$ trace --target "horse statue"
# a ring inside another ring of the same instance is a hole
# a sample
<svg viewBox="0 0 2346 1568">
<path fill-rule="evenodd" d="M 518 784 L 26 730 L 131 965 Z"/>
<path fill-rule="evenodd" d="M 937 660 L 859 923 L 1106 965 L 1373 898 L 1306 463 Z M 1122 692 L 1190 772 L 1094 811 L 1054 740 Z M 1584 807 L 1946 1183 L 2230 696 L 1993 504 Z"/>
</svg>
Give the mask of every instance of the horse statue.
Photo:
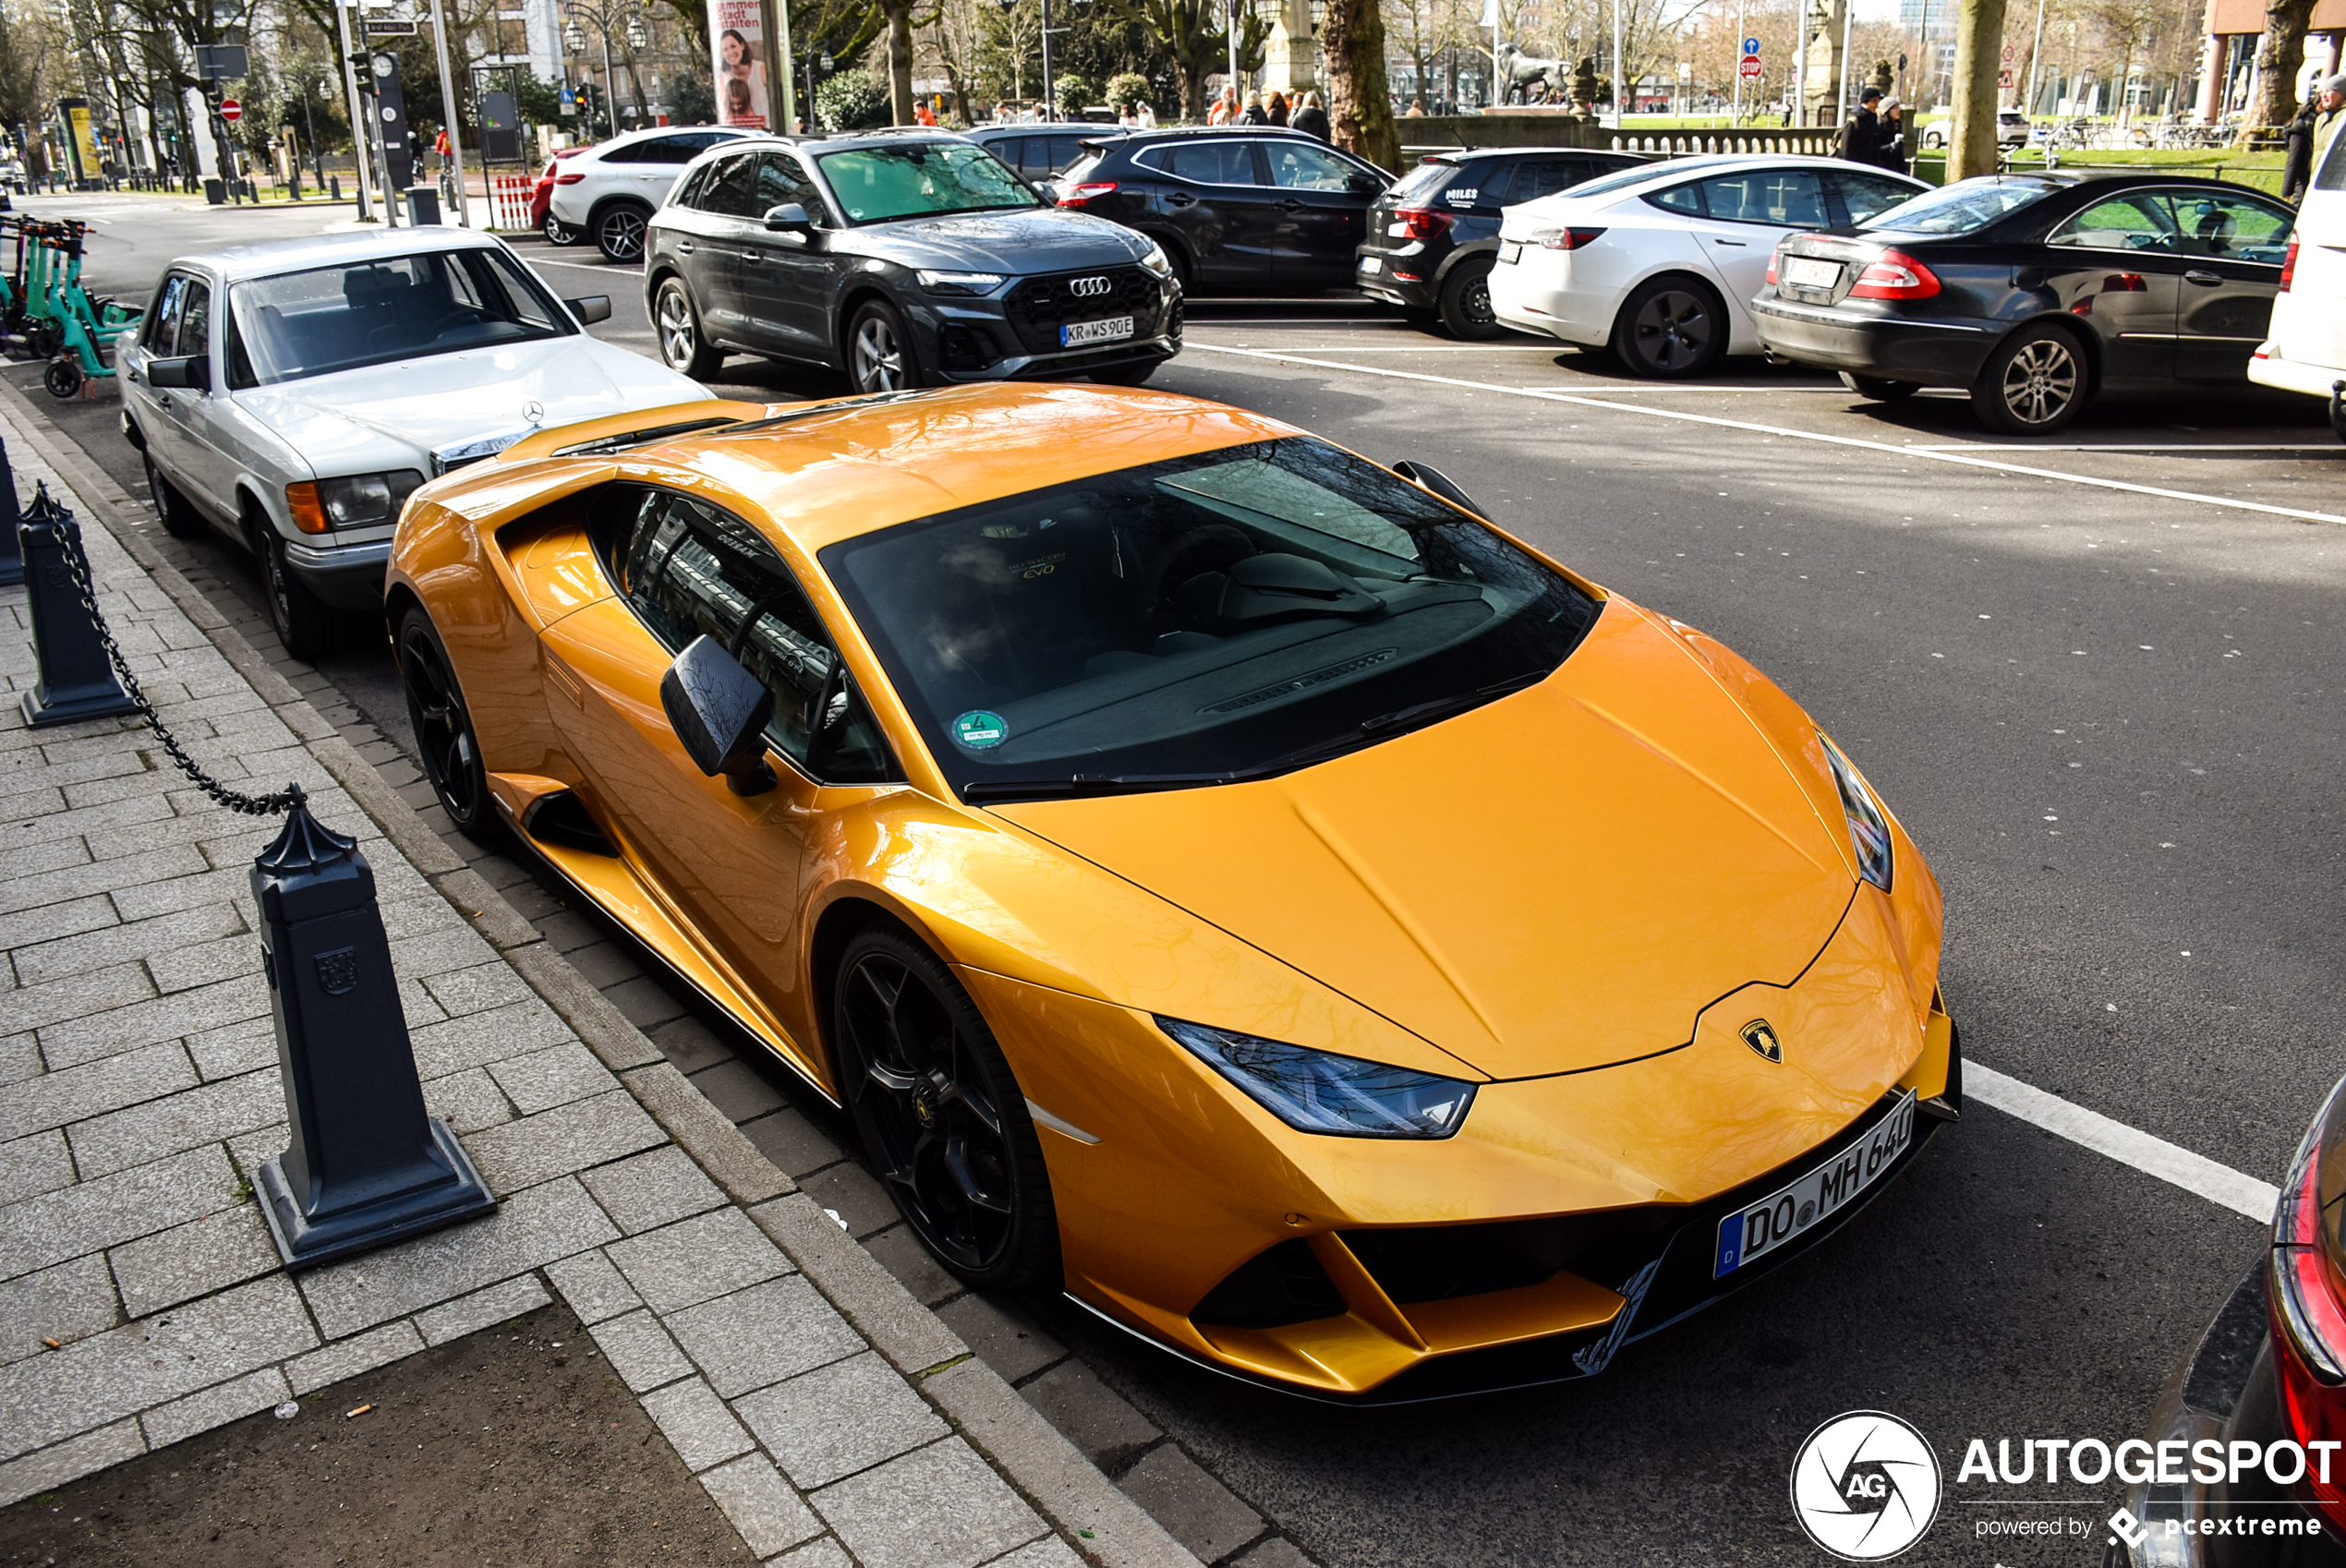
<svg viewBox="0 0 2346 1568">
<path fill-rule="evenodd" d="M 1502 43 L 1495 53 L 1501 77 L 1503 103 L 1528 104 L 1534 101 L 1530 92 L 1535 82 L 1545 91 L 1562 85 L 1566 70 L 1566 62 L 1527 54 L 1512 43 Z"/>
</svg>

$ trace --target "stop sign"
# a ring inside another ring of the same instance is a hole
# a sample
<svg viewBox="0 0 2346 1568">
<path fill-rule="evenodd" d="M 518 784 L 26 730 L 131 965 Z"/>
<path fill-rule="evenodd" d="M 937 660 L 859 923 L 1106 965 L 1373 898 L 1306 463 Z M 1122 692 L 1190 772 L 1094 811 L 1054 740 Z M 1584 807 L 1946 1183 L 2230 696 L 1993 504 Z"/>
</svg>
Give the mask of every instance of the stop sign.
<svg viewBox="0 0 2346 1568">
<path fill-rule="evenodd" d="M 236 99 L 223 99 L 219 111 L 222 119 L 230 123 L 236 123 L 241 116 L 241 103 Z"/>
</svg>

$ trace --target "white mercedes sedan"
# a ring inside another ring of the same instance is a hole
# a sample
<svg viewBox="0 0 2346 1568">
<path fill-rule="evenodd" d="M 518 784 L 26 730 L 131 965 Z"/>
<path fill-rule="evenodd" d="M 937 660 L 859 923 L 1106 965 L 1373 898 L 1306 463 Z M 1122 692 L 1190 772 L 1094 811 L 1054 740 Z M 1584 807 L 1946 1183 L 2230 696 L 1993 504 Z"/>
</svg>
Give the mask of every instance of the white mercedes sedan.
<svg viewBox="0 0 2346 1568">
<path fill-rule="evenodd" d="M 291 238 L 176 259 L 164 271 L 135 338 L 126 338 L 119 357 L 123 434 L 142 454 L 152 501 L 170 533 L 192 537 L 216 525 L 256 554 L 272 624 L 290 653 L 309 659 L 334 644 L 349 611 L 380 621 L 384 567 L 401 505 L 426 478 L 500 451 L 538 428 L 706 398 L 700 385 L 647 357 L 593 339 L 582 327 L 610 317 L 608 296 L 560 300 L 495 236 L 453 228 Z"/>
<path fill-rule="evenodd" d="M 1489 293 L 1497 320 L 1512 329 L 1592 349 L 1611 349 L 1630 372 L 1658 379 L 1701 375 L 1726 354 L 1757 354 L 1761 349 L 1747 303 L 1762 286 L 1778 241 L 1790 232 L 1845 226 L 1930 187 L 1902 174 L 1831 159 L 1775 156 L 1705 156 L 1640 166 L 1505 210 Z"/>
</svg>

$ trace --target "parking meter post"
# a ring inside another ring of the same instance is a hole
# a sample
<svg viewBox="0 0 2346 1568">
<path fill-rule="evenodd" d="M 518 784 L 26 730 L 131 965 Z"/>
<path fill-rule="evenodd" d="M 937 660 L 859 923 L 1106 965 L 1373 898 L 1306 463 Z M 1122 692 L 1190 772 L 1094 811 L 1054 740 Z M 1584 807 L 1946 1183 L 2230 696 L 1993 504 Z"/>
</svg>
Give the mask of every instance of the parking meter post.
<svg viewBox="0 0 2346 1568">
<path fill-rule="evenodd" d="M 25 581 L 25 573 L 18 532 L 21 517 L 12 470 L 4 441 L 0 441 L 0 585 L 12 585 Z"/>
<path fill-rule="evenodd" d="M 137 712 L 137 706 L 117 679 L 101 640 L 100 629 L 75 583 L 74 565 L 81 549 L 78 525 L 70 513 L 42 492 L 17 529 L 39 674 L 37 683 L 22 694 L 18 707 L 28 727 L 36 728 Z"/>
<path fill-rule="evenodd" d="M 261 921 L 263 955 L 288 1116 L 289 1147 L 258 1172 L 261 1209 L 281 1258 L 289 1269 L 309 1267 L 492 1212 L 497 1201 L 445 1122 L 428 1116 L 369 866 L 353 839 L 325 827 L 308 812 L 296 785 L 283 833 L 255 859 L 249 880 Z"/>
</svg>

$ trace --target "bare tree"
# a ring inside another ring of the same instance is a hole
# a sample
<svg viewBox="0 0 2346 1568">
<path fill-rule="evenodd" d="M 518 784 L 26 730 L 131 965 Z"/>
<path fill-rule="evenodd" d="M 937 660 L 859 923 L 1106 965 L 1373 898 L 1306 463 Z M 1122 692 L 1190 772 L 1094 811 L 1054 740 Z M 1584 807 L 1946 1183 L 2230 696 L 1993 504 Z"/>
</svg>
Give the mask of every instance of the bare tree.
<svg viewBox="0 0 2346 1568">
<path fill-rule="evenodd" d="M 2304 61 L 2304 42 L 2316 0 L 2266 0 L 2264 30 L 2256 49 L 2255 88 L 2239 139 L 2244 146 L 2263 129 L 2286 126 L 2300 110 L 2294 86 Z"/>
<path fill-rule="evenodd" d="M 1227 59 L 1229 40 L 1224 0 L 1100 0 L 1103 13 L 1117 23 L 1133 26 L 1165 52 L 1173 67 L 1185 118 L 1202 119 L 1205 112 L 1205 81 Z M 1260 68 L 1270 27 L 1250 6 L 1240 14 L 1239 56 L 1241 69 Z M 1379 84 L 1382 89 L 1382 58 L 1379 54 Z M 1323 42 L 1328 40 L 1324 24 Z"/>
</svg>

